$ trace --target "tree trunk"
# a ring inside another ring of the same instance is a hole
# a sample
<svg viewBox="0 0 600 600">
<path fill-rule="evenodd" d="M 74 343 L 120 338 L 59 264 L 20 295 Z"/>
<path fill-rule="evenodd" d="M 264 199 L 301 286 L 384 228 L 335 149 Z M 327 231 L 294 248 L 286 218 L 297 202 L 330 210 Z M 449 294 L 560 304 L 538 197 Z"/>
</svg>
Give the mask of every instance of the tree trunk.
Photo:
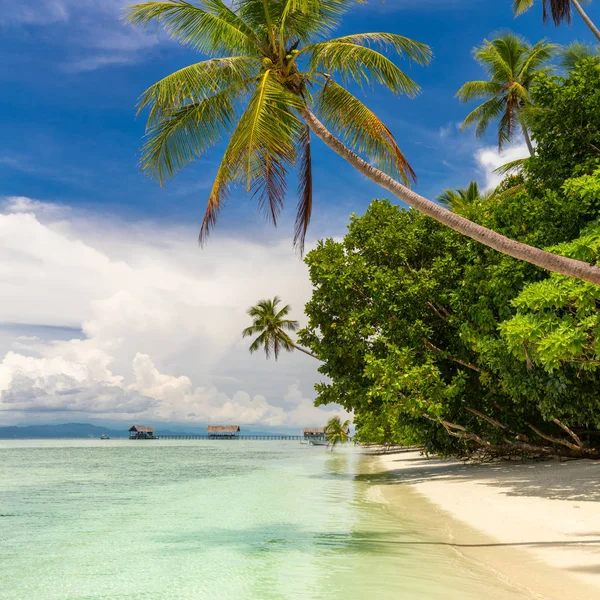
<svg viewBox="0 0 600 600">
<path fill-rule="evenodd" d="M 581 17 L 592 32 L 600 42 L 600 31 L 589 17 L 582 7 L 578 0 L 571 0 L 572 5 L 573 5 Z"/>
<path fill-rule="evenodd" d="M 526 126 L 522 122 L 521 124 L 522 130 L 528 150 L 531 156 L 533 156 L 534 152 L 534 148 L 533 148 L 530 136 Z"/>
<path fill-rule="evenodd" d="M 313 132 L 318 137 L 330 148 L 368 178 L 393 194 L 401 200 L 415 209 L 460 233 L 502 253 L 530 263 L 550 271 L 600 285 L 600 268 L 584 262 L 553 254 L 513 240 L 477 224 L 455 213 L 448 211 L 437 204 L 417 194 L 378 169 L 372 166 L 349 149 L 322 124 L 307 107 L 302 112 L 302 117 Z"/>
<path fill-rule="evenodd" d="M 313 354 L 309 351 L 296 344 L 291 344 L 295 347 L 294 348 L 318 360 L 322 360 L 317 357 L 317 356 Z"/>
</svg>

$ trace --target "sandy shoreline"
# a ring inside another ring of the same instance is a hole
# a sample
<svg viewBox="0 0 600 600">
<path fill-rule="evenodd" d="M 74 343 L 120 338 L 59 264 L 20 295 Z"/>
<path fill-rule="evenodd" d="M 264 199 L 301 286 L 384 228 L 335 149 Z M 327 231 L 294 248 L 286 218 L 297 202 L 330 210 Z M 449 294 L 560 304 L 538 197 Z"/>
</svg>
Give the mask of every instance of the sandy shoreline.
<svg viewBox="0 0 600 600">
<path fill-rule="evenodd" d="M 464 464 L 458 461 L 425 458 L 416 452 L 378 456 L 380 491 L 393 510 L 401 486 L 409 486 L 423 498 L 423 510 L 440 516 L 433 532 L 438 544 L 451 545 L 456 551 L 496 572 L 498 576 L 514 582 L 530 592 L 532 598 L 582 600 L 600 598 L 600 461 L 592 461 L 501 463 L 489 465 Z"/>
</svg>

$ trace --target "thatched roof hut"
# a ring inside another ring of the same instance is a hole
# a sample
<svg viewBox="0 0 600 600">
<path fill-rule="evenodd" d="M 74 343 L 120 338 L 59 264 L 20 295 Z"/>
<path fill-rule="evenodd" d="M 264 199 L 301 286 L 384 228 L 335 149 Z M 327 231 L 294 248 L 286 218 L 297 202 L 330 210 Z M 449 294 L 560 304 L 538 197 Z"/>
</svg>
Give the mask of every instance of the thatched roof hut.
<svg viewBox="0 0 600 600">
<path fill-rule="evenodd" d="M 207 426 L 207 434 L 209 437 L 230 438 L 234 438 L 238 436 L 241 430 L 239 426 L 236 425 L 232 426 Z"/>
<path fill-rule="evenodd" d="M 154 431 L 152 427 L 148 426 L 138 425 L 134 425 L 129 429 L 130 435 L 130 439 L 150 439 L 154 438 Z"/>
</svg>

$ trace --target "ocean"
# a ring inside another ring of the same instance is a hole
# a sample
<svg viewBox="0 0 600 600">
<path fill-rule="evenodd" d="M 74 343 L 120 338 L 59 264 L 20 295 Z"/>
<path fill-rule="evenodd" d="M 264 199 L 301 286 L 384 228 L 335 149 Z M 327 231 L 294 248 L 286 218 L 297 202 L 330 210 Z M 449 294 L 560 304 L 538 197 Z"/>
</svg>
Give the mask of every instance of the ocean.
<svg viewBox="0 0 600 600">
<path fill-rule="evenodd" d="M 409 488 L 397 495 L 394 510 L 383 500 L 380 485 L 370 473 L 370 457 L 349 446 L 331 452 L 294 441 L 256 441 L 0 440 L 0 600 L 15 600 L 399 600 L 516 600 L 530 597 L 443 543 L 444 531 L 426 526 L 428 509 Z"/>
</svg>

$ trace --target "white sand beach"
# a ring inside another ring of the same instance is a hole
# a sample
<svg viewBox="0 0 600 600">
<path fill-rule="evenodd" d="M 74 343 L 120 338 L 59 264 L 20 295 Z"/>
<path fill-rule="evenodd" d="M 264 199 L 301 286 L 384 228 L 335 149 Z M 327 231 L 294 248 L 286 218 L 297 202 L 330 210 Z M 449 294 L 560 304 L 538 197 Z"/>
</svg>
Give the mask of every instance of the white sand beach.
<svg viewBox="0 0 600 600">
<path fill-rule="evenodd" d="M 530 591 L 532 598 L 582 600 L 600 598 L 600 461 L 582 461 L 506 462 L 487 464 L 468 464 L 458 461 L 423 457 L 418 451 L 383 455 L 378 462 L 384 476 L 380 494 L 393 507 L 395 494 L 408 485 L 419 494 L 425 512 L 439 516 L 432 543 L 449 544 L 458 552 L 496 571 L 498 575 L 517 583 Z"/>
</svg>

